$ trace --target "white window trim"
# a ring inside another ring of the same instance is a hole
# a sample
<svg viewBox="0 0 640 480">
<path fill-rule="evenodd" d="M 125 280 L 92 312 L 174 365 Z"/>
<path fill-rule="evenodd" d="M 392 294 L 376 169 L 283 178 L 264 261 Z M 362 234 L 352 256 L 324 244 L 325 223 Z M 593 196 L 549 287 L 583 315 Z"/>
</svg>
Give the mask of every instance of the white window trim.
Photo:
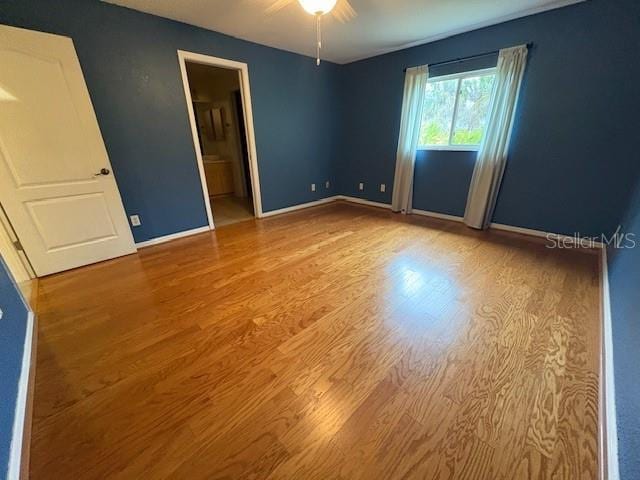
<svg viewBox="0 0 640 480">
<path fill-rule="evenodd" d="M 491 74 L 495 74 L 497 69 L 496 67 L 491 67 L 489 68 L 482 69 L 451 74 L 438 76 L 429 77 L 427 81 L 433 83 L 435 82 L 454 79 L 462 79 L 466 78 Z"/>
<path fill-rule="evenodd" d="M 432 151 L 430 150 L 437 151 L 479 151 L 481 145 L 423 145 L 417 147 L 417 151 Z"/>
<path fill-rule="evenodd" d="M 456 95 L 452 120 L 449 135 L 449 145 L 418 145 L 417 150 L 455 151 L 477 151 L 480 149 L 480 145 L 451 145 L 456 118 L 458 113 L 458 106 L 459 96 L 462 80 L 466 78 L 487 75 L 496 73 L 496 67 L 470 71 L 452 74 L 433 77 L 428 79 L 428 83 L 433 83 L 437 82 L 457 79 L 458 81 L 456 91 Z"/>
</svg>

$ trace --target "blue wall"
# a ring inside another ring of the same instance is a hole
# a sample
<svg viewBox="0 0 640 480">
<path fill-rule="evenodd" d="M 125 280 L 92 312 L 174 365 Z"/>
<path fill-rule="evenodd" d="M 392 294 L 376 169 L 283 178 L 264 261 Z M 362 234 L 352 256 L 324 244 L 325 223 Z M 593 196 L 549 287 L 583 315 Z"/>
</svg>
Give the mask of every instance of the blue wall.
<svg viewBox="0 0 640 480">
<path fill-rule="evenodd" d="M 392 186 L 403 89 L 404 68 L 468 56 L 533 41 L 522 91 L 509 159 L 494 218 L 495 222 L 535 229 L 569 234 L 576 231 L 588 236 L 612 231 L 629 198 L 634 180 L 640 173 L 640 164 L 633 140 L 639 132 L 637 108 L 629 108 L 638 102 L 637 79 L 640 75 L 638 2 L 634 0 L 592 0 L 586 2 L 463 34 L 440 41 L 353 63 L 344 67 L 347 135 L 341 137 L 343 155 L 340 188 L 344 194 L 390 203 L 392 189 L 379 193 L 379 183 Z M 473 156 L 433 152 L 418 156 L 414 186 L 414 204 L 416 208 L 456 214 L 463 213 Z M 366 183 L 364 195 L 356 189 L 360 180 Z"/>
<path fill-rule="evenodd" d="M 632 249 L 617 249 L 610 247 L 608 251 L 608 260 L 613 337 L 617 419 L 621 476 L 623 480 L 640 478 L 640 383 L 639 379 L 640 351 L 640 182 L 639 182 L 625 217 L 621 220 L 622 232 L 634 234 L 637 245 Z"/>
<path fill-rule="evenodd" d="M 0 308 L 3 312 L 3 317 L 0 321 L 0 479 L 4 477 L 8 463 L 16 403 L 18 383 L 21 371 L 23 351 L 25 337 L 27 316 L 28 310 L 1 257 L 0 258 Z"/>
<path fill-rule="evenodd" d="M 207 224 L 176 56 L 177 48 L 243 61 L 249 64 L 264 211 L 268 211 L 340 193 L 388 203 L 391 197 L 405 67 L 471 55 L 521 43 L 533 41 L 507 168 L 493 221 L 501 223 L 568 234 L 576 231 L 586 235 L 613 232 L 619 214 L 631 195 L 633 179 L 640 175 L 640 163 L 629 140 L 638 132 L 635 110 L 628 107 L 638 97 L 635 80 L 640 74 L 637 2 L 633 0 L 595 0 L 497 25 L 429 44 L 341 66 L 325 62 L 317 69 L 312 59 L 93 0 L 4 0 L 0 9 L 0 22 L 73 37 L 128 214 L 140 214 L 143 224 L 133 230 L 137 242 Z M 475 154 L 455 152 L 422 152 L 417 159 L 414 202 L 415 208 L 462 215 Z M 469 70 L 487 65 L 467 65 L 454 67 Z M 357 192 L 357 183 L 365 182 L 365 192 Z M 379 193 L 379 183 L 387 184 L 387 193 Z M 320 187 L 316 193 L 309 190 L 311 182 Z M 324 181 L 330 180 L 333 188 L 325 190 Z"/>
<path fill-rule="evenodd" d="M 413 209 L 426 210 L 463 217 L 466 204 L 468 190 L 475 164 L 477 152 L 473 151 L 458 151 L 420 150 L 417 155 L 414 176 L 414 186 Z"/>
<path fill-rule="evenodd" d="M 141 215 L 142 226 L 133 229 L 134 237 L 138 241 L 206 225 L 207 221 L 177 58 L 178 49 L 222 57 L 248 63 L 251 83 L 255 130 L 264 212 L 321 198 L 336 193 L 324 188 L 325 180 L 332 180 L 337 122 L 335 116 L 338 66 L 325 61 L 318 69 L 313 59 L 240 40 L 213 32 L 92 0 L 1 0 L 0 5 L 0 23 L 69 36 L 73 38 L 127 213 Z M 318 183 L 318 191 L 310 192 L 310 183 Z"/>
</svg>

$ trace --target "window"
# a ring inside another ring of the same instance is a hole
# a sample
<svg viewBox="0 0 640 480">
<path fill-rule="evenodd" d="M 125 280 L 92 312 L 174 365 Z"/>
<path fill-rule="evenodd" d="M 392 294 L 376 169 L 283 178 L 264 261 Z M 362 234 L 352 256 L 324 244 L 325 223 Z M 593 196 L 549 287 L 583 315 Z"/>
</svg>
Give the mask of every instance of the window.
<svg viewBox="0 0 640 480">
<path fill-rule="evenodd" d="M 419 142 L 419 149 L 470 150 L 477 150 L 481 143 L 485 128 L 493 87 L 495 75 L 495 69 L 490 69 L 438 77 L 430 79 L 427 84 Z"/>
</svg>

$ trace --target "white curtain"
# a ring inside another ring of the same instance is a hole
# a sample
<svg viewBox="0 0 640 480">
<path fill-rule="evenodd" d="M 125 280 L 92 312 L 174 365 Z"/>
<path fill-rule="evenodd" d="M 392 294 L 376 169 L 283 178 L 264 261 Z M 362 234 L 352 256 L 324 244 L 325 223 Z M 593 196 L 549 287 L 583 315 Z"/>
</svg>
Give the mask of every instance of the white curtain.
<svg viewBox="0 0 640 480">
<path fill-rule="evenodd" d="M 392 208 L 393 212 L 411 213 L 414 170 L 415 160 L 419 138 L 424 99 L 428 77 L 428 65 L 407 69 L 405 79 L 399 139 L 398 143 L 392 202 Z"/>
<path fill-rule="evenodd" d="M 500 50 L 497 66 L 494 91 L 488 118 L 487 128 L 478 155 L 470 186 L 464 218 L 464 222 L 472 228 L 483 229 L 487 228 L 491 221 L 499 189 L 506 164 L 510 139 L 516 107 L 526 63 L 528 50 L 526 45 Z"/>
</svg>

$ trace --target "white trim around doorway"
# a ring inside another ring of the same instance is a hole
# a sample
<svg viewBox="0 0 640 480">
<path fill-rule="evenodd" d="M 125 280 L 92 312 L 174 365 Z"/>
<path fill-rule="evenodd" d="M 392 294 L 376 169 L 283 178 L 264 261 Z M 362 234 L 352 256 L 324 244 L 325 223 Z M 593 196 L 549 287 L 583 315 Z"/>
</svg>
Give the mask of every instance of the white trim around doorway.
<svg viewBox="0 0 640 480">
<path fill-rule="evenodd" d="M 239 73 L 240 86 L 245 122 L 245 128 L 249 159 L 249 166 L 253 197 L 254 213 L 257 218 L 263 217 L 256 147 L 248 69 L 248 65 L 244 63 L 196 53 L 178 50 L 178 57 L 191 128 L 198 169 L 200 176 L 203 195 L 210 230 L 215 228 L 209 197 L 199 139 L 186 67 L 186 63 L 190 62 L 235 70 Z"/>
</svg>

